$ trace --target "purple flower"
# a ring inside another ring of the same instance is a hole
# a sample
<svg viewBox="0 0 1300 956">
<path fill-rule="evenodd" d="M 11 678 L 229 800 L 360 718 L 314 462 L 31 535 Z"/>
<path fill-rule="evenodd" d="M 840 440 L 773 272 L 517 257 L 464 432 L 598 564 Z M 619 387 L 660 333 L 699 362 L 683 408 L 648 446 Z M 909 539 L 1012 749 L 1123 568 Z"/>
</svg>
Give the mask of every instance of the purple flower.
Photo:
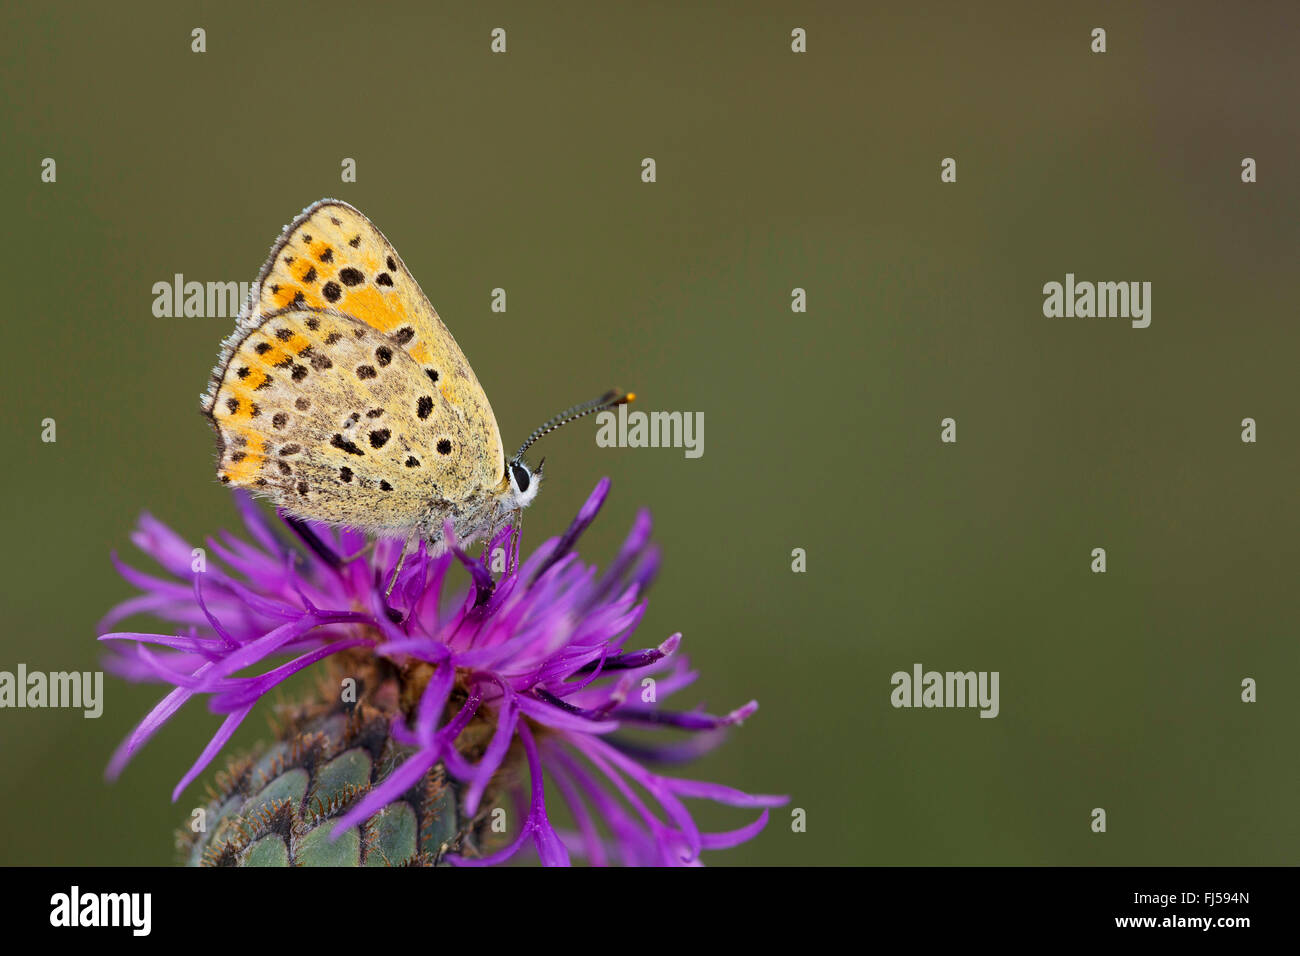
<svg viewBox="0 0 1300 956">
<path fill-rule="evenodd" d="M 173 791 L 173 800 L 207 767 L 263 695 L 291 676 L 335 654 L 350 662 L 383 660 L 399 671 L 411 705 L 394 709 L 390 734 L 413 752 L 404 763 L 360 798 L 338 822 L 336 832 L 364 820 L 408 789 L 439 762 L 463 787 L 464 811 L 470 817 L 504 779 L 524 822 L 513 843 L 484 858 L 452 857 L 460 865 L 488 865 L 508 859 L 531 841 L 545 865 L 568 864 L 571 852 L 597 864 L 697 864 L 701 850 L 726 848 L 753 838 L 769 819 L 766 808 L 750 824 L 723 833 L 701 833 L 683 799 L 700 798 L 738 807 L 768 808 L 788 800 L 652 772 L 645 762 L 684 762 L 718 745 L 729 725 L 740 723 L 758 708 L 754 701 L 723 715 L 667 709 L 662 702 L 695 681 L 676 633 L 652 649 L 626 649 L 645 609 L 644 594 L 658 567 L 648 512 L 640 513 L 613 564 L 602 573 L 581 562 L 573 547 L 605 502 L 609 480 L 599 482 L 568 530 L 520 561 L 518 532 L 504 528 L 477 561 L 467 556 L 446 528 L 450 551 L 434 558 L 422 548 L 404 564 L 389 603 L 383 597 L 401 542 L 380 540 L 368 551 L 362 534 L 283 518 L 303 548 L 283 545 L 244 495 L 237 502 L 253 544 L 228 533 L 206 543 L 206 568 L 191 545 L 151 516 L 143 515 L 132 540 L 172 576 L 148 576 L 113 559 L 122 575 L 142 592 L 109 612 L 101 629 L 140 612 L 177 625 L 173 635 L 113 631 L 100 637 L 112 647 L 106 667 L 128 680 L 161 682 L 173 687 L 118 748 L 107 769 L 111 778 L 188 699 L 200 695 L 224 721 Z M 544 787 L 547 779 L 567 805 L 576 829 L 561 834 L 549 822 Z M 656 744 L 625 739 L 626 728 L 683 730 L 686 739 Z M 462 597 L 444 601 L 445 581 L 456 564 L 470 575 Z M 499 579 L 488 568 L 493 552 L 509 556 Z"/>
</svg>

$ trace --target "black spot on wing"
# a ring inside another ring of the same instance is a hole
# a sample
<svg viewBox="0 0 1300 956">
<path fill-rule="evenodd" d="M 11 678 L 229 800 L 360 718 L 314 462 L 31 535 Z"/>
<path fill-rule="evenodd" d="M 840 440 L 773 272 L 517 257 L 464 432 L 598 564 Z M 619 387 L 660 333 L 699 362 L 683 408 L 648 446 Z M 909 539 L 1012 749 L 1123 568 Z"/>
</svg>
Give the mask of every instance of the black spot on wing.
<svg viewBox="0 0 1300 956">
<path fill-rule="evenodd" d="M 353 442 L 344 438 L 341 434 L 335 432 L 330 441 L 330 445 L 352 455 L 363 456 L 365 453 Z"/>
</svg>

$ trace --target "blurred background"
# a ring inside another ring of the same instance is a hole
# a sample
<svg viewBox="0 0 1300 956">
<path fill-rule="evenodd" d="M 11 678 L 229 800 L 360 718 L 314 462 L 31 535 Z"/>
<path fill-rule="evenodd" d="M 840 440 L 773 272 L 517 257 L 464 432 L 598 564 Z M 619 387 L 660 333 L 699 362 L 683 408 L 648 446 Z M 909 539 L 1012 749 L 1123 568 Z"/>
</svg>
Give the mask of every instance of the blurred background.
<svg viewBox="0 0 1300 956">
<path fill-rule="evenodd" d="M 1295 502 L 1298 206 L 1296 4 L 777 4 L 389 4 L 152 3 L 6 5 L 0 12 L 4 226 L 3 525 L 0 670 L 97 669 L 96 620 L 133 591 L 113 571 L 110 552 L 151 571 L 127 536 L 147 510 L 195 542 L 237 522 L 230 494 L 215 482 L 213 437 L 197 401 L 233 318 L 154 317 L 154 282 L 252 281 L 279 229 L 312 200 L 332 195 L 358 205 L 391 239 L 474 365 L 511 448 L 549 414 L 615 384 L 638 391 L 641 409 L 705 413 L 705 451 L 596 448 L 591 421 L 546 439 L 547 486 L 528 514 L 525 548 L 562 529 L 602 474 L 614 491 L 582 548 L 585 559 L 608 562 L 639 507 L 651 508 L 665 562 L 633 646 L 651 646 L 678 629 L 701 676 L 688 699 L 720 713 L 756 697 L 761 710 L 687 775 L 790 796 L 808 815 L 804 834 L 780 810 L 758 840 L 708 858 L 726 864 L 1293 864 L 1300 849 L 1296 614 L 1300 521 Z M 168 795 L 220 719 L 191 704 L 109 785 L 102 774 L 112 750 L 162 693 L 106 676 L 103 717 L 62 710 L 0 710 L 0 864 L 170 864 L 174 830 L 204 794 L 197 783 L 173 806 Z M 1001 711 L 892 709 L 890 675 L 920 662 L 926 669 L 1000 671 Z M 1080 279 L 1152 282 L 1152 323 L 1043 317 L 1041 287 L 1070 271 Z M 712 830 L 742 825 L 749 813 L 701 805 L 698 819 Z M 253 714 L 230 749 L 269 738 L 265 717 Z M 492 28 L 507 29 L 507 54 L 489 53 Z M 1090 573 L 1092 548 L 1107 548 L 1108 573 Z M 1244 416 L 1257 419 L 1258 443 L 1239 440 Z M 1092 808 L 1108 811 L 1106 835 L 1090 832 Z M 1242 158 L 1258 161 L 1258 183 L 1241 183 Z M 944 417 L 957 420 L 958 443 L 939 442 Z M 944 157 L 957 159 L 957 183 L 939 182 Z M 1090 52 L 1092 28 L 1107 30 L 1107 53 Z M 493 288 L 507 289 L 508 312 L 490 312 Z M 1240 702 L 1245 677 L 1258 681 L 1258 703 Z M 793 28 L 807 30 L 807 54 L 790 51 Z M 642 158 L 655 158 L 658 182 L 641 182 Z M 43 158 L 57 160 L 57 183 L 41 182 Z M 793 288 L 807 290 L 807 313 L 791 312 Z M 793 548 L 807 549 L 807 572 L 791 572 Z M 40 441 L 44 418 L 57 420 L 57 443 Z M 356 159 L 357 182 L 340 182 L 343 159 Z M 193 28 L 205 29 L 207 53 L 191 53 Z"/>
</svg>

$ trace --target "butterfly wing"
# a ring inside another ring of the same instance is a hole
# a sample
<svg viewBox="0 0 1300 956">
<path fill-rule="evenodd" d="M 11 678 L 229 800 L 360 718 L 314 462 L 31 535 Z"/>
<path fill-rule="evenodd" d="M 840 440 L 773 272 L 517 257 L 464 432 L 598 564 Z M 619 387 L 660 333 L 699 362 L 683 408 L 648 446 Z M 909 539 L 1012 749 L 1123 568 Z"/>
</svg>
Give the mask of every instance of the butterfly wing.
<svg viewBox="0 0 1300 956">
<path fill-rule="evenodd" d="M 479 470 L 475 430 L 424 374 L 419 364 L 384 334 L 350 316 L 328 310 L 290 309 L 273 313 L 236 343 L 209 413 L 219 435 L 219 475 L 222 481 L 264 495 L 299 517 L 347 525 L 383 535 L 401 535 L 421 526 L 432 508 L 443 502 L 445 512 L 473 497 Z"/>
<path fill-rule="evenodd" d="M 203 407 L 218 430 L 221 480 L 266 495 L 294 514 L 382 533 L 398 533 L 429 517 L 431 502 L 445 501 L 448 508 L 471 506 L 506 487 L 503 452 L 495 415 L 467 360 L 388 240 L 358 210 L 337 200 L 322 200 L 307 209 L 283 231 L 262 271 L 234 334 L 226 341 Z M 390 436 L 380 446 L 371 446 L 372 433 Z"/>
<path fill-rule="evenodd" d="M 235 334 L 227 342 L 205 405 L 206 412 L 214 405 L 215 387 L 228 362 L 230 347 L 265 316 L 289 308 L 325 309 L 349 315 L 391 338 L 417 362 L 428 379 L 472 426 L 480 438 L 487 467 L 483 477 L 495 485 L 503 476 L 502 446 L 497 422 L 485 394 L 465 356 L 389 241 L 362 213 L 346 203 L 326 198 L 312 204 L 283 231 L 261 271 Z"/>
</svg>

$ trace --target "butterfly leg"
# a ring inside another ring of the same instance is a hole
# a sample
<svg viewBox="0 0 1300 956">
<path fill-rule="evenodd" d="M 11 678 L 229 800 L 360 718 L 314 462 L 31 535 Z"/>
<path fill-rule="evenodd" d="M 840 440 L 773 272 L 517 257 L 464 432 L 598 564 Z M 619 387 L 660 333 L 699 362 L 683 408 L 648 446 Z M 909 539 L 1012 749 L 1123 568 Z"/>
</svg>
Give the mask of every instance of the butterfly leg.
<svg viewBox="0 0 1300 956">
<path fill-rule="evenodd" d="M 506 561 L 503 570 L 503 577 L 513 573 L 517 565 L 518 552 L 517 547 L 520 537 L 519 527 L 522 519 L 522 508 L 507 512 L 494 512 L 486 536 L 483 552 L 484 564 L 490 569 L 492 565 L 492 558 L 491 549 L 497 533 L 504 524 L 518 521 L 519 525 L 512 528 L 512 532 L 505 545 L 506 549 Z"/>
<path fill-rule="evenodd" d="M 494 510 L 484 537 L 484 542 L 482 554 L 482 559 L 485 566 L 491 571 L 492 567 L 492 556 L 491 551 L 493 542 L 501 523 L 500 517 L 498 512 Z"/>
<path fill-rule="evenodd" d="M 385 603 L 388 603 L 391 593 L 394 588 L 404 564 L 407 554 L 414 549 L 419 535 L 413 534 L 404 541 L 403 546 L 390 581 L 385 592 Z"/>
<path fill-rule="evenodd" d="M 374 540 L 368 542 L 361 548 L 352 554 L 344 556 L 340 559 L 342 563 L 346 564 L 365 556 L 372 551 L 374 544 Z"/>
<path fill-rule="evenodd" d="M 509 572 L 512 573 L 518 569 L 519 550 L 522 540 L 522 531 L 523 509 L 519 508 L 511 513 L 512 532 L 510 541 L 511 547 L 510 553 Z"/>
</svg>

